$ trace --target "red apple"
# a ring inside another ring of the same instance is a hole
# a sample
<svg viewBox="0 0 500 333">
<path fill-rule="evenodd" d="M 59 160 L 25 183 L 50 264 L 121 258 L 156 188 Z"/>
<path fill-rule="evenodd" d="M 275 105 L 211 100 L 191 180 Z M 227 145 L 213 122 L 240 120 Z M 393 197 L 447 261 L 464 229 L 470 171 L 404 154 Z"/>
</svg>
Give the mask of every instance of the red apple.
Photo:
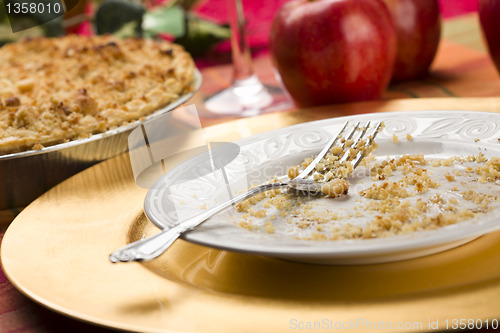
<svg viewBox="0 0 500 333">
<path fill-rule="evenodd" d="M 490 56 L 494 63 L 499 73 L 500 71 L 500 1 L 496 0 L 479 0 L 479 16 L 483 35 L 486 40 Z"/>
<path fill-rule="evenodd" d="M 309 106 L 377 99 L 381 97 L 390 80 L 396 52 L 396 36 L 392 21 L 388 10 L 381 0 L 294 0 L 284 4 L 278 11 L 273 22 L 270 38 L 270 49 L 271 57 L 285 87 L 298 106 Z"/>
<path fill-rule="evenodd" d="M 395 63 L 392 80 L 395 81 L 400 81 L 413 79 L 421 77 L 427 74 L 430 66 L 436 54 L 441 34 L 441 22 L 439 6 L 437 0 L 383 0 L 387 6 L 391 14 L 397 34 L 397 50 Z"/>
</svg>

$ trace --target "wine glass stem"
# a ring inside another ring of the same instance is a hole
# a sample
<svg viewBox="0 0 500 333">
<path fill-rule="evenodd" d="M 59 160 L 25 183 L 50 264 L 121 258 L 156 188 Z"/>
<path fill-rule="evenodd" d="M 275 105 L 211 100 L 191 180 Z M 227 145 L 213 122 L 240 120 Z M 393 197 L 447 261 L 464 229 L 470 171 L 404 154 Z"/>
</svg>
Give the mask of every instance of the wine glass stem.
<svg viewBox="0 0 500 333">
<path fill-rule="evenodd" d="M 227 0 L 228 13 L 230 21 L 231 33 L 232 58 L 233 62 L 233 82 L 242 81 L 251 77 L 254 75 L 250 50 L 246 34 L 246 22 L 243 9 L 242 0 Z"/>
</svg>

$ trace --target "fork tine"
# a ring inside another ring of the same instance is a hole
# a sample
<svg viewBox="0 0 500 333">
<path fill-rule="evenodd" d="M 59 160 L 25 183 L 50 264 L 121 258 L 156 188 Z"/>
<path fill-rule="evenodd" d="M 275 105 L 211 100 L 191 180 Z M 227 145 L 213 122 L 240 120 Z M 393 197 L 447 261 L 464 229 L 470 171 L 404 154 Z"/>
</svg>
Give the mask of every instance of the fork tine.
<svg viewBox="0 0 500 333">
<path fill-rule="evenodd" d="M 297 179 L 303 179 L 309 175 L 313 170 L 316 166 L 324 157 L 330 150 L 334 145 L 342 136 L 343 133 L 349 124 L 347 120 L 335 138 L 332 138 L 319 154 L 318 154 L 308 167 L 303 170 L 296 178 Z M 350 135 L 352 136 L 352 132 Z"/>
<path fill-rule="evenodd" d="M 360 122 L 357 122 L 352 128 L 347 135 L 343 137 L 343 141 L 339 145 L 341 149 L 339 153 L 334 153 L 331 149 L 342 136 L 349 124 L 347 121 L 334 139 L 333 137 L 324 148 L 306 168 L 294 178 L 295 181 L 305 179 L 314 170 L 316 166 L 330 151 L 340 157 L 339 162 L 342 163 L 352 158 L 350 148 L 351 147 L 356 149 L 366 134 L 371 125 L 372 122 L 368 122 L 360 131 Z M 365 143 L 366 146 L 372 143 L 381 126 L 381 122 L 378 122 L 369 138 Z M 353 169 L 356 168 L 364 156 L 361 151 L 356 156 L 354 160 L 352 161 Z M 349 147 L 346 147 L 347 142 L 353 138 L 357 132 L 360 132 L 353 141 Z"/>
<path fill-rule="evenodd" d="M 368 136 L 368 140 L 364 143 L 365 147 L 368 147 L 373 141 L 378 133 L 380 129 L 382 124 L 381 122 L 377 122 L 374 127 L 373 132 Z M 364 157 L 365 157 L 362 151 L 359 151 L 358 153 L 352 162 L 353 169 L 355 169 L 359 164 Z M 361 138 L 366 134 L 368 128 L 371 124 L 371 122 L 369 122 L 366 127 L 365 131 L 362 134 L 358 140 L 358 144 Z"/>
<path fill-rule="evenodd" d="M 333 152 L 335 151 L 331 150 L 331 153 L 336 156 L 340 157 L 340 161 L 344 157 L 346 150 L 346 146 L 347 142 L 351 139 L 358 130 L 360 123 L 361 122 L 357 122 L 352 128 L 349 134 L 343 138 L 343 141 L 337 146 L 341 149 L 337 152 Z M 354 145 L 353 144 L 352 142 L 350 146 Z M 332 149 L 333 145 L 329 148 Z"/>
<path fill-rule="evenodd" d="M 343 150 L 345 147 L 346 142 L 352 138 L 355 133 L 358 130 L 360 123 L 361 122 L 357 122 L 353 127 L 351 131 L 347 137 L 345 137 L 345 139 L 343 143 L 342 142 L 341 146 Z"/>
<path fill-rule="evenodd" d="M 360 132 L 356 139 L 354 140 L 350 146 L 346 148 L 342 145 L 342 150 L 339 154 L 340 157 L 339 162 L 342 163 L 346 162 L 348 160 L 353 157 L 350 149 L 354 149 L 358 148 L 359 143 L 364 136 L 366 132 L 370 126 L 370 122 L 369 122 L 363 127 L 362 127 Z"/>
<path fill-rule="evenodd" d="M 357 137 L 353 142 L 349 148 L 342 152 L 343 154 L 340 160 L 341 163 L 346 161 L 350 158 L 352 157 L 350 152 L 350 148 L 354 149 L 358 148 L 359 143 L 366 133 L 371 123 L 372 122 L 368 122 L 365 126 L 361 128 L 360 134 Z"/>
</svg>

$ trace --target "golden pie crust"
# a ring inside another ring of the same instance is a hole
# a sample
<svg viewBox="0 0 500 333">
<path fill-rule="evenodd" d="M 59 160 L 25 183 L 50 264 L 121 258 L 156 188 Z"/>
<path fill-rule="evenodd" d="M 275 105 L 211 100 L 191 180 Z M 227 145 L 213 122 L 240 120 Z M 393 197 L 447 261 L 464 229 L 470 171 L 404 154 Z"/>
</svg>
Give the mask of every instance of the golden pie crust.
<svg viewBox="0 0 500 333">
<path fill-rule="evenodd" d="M 70 35 L 58 38 L 37 38 L 6 45 L 0 49 L 0 155 L 28 150 L 88 137 L 94 134 L 104 132 L 142 118 L 175 100 L 181 95 L 190 91 L 195 68 L 192 58 L 182 47 L 168 42 L 134 38 L 122 40 L 109 36 L 84 36 Z"/>
</svg>

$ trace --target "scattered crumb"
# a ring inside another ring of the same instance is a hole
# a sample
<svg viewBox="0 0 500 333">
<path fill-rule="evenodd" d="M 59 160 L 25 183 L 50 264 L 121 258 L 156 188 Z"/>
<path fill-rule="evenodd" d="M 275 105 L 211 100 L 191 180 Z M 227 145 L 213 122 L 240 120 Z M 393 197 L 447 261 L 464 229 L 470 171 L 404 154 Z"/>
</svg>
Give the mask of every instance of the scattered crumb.
<svg viewBox="0 0 500 333">
<path fill-rule="evenodd" d="M 373 146 L 361 152 L 367 156 L 362 163 L 366 168 L 368 184 L 357 182 L 358 188 L 350 185 L 345 178 L 353 172 L 351 163 L 341 163 L 339 154 L 345 151 L 339 146 L 334 146 L 322 162 L 317 164 L 312 178 L 322 185 L 322 194 L 312 198 L 298 195 L 289 195 L 285 189 L 271 191 L 257 195 L 238 204 L 236 208 L 242 215 L 239 225 L 244 228 L 255 231 L 264 231 L 270 234 L 282 233 L 283 228 L 296 231 L 290 232 L 290 237 L 309 240 L 322 240 L 362 239 L 388 237 L 435 229 L 469 220 L 494 209 L 493 203 L 500 200 L 494 195 L 481 193 L 471 188 L 471 184 L 487 184 L 500 185 L 500 157 L 487 158 L 482 152 L 474 156 L 453 156 L 446 159 L 426 159 L 423 154 L 408 154 L 380 161 L 372 154 Z M 343 210 L 335 206 L 344 199 L 329 200 L 325 197 L 337 198 L 346 194 L 354 188 L 355 192 L 346 197 L 346 201 L 358 194 L 359 198 L 349 210 Z M 293 179 L 314 160 L 308 156 L 303 162 L 288 169 L 288 177 Z M 361 151 L 349 140 L 343 140 L 349 155 L 354 156 Z M 397 136 L 393 135 L 394 144 L 400 142 Z M 405 139 L 412 141 L 412 137 L 408 134 Z M 249 221 L 249 216 L 257 219 L 253 222 Z M 355 220 L 362 220 L 363 224 L 356 224 Z"/>
<path fill-rule="evenodd" d="M 321 190 L 324 193 L 328 196 L 333 198 L 348 194 L 349 184 L 345 179 L 335 179 L 323 185 Z"/>
<path fill-rule="evenodd" d="M 275 229 L 271 222 L 266 222 L 265 225 L 265 229 L 267 233 L 274 233 L 275 231 Z"/>
<path fill-rule="evenodd" d="M 239 226 L 246 229 L 251 230 L 249 231 L 253 230 L 253 226 L 251 222 L 249 221 L 241 221 L 238 223 L 238 227 Z"/>
<path fill-rule="evenodd" d="M 296 165 L 298 166 L 293 166 L 288 169 L 287 176 L 291 179 L 292 179 L 296 178 L 299 174 L 299 167 L 301 166 Z"/>
</svg>

